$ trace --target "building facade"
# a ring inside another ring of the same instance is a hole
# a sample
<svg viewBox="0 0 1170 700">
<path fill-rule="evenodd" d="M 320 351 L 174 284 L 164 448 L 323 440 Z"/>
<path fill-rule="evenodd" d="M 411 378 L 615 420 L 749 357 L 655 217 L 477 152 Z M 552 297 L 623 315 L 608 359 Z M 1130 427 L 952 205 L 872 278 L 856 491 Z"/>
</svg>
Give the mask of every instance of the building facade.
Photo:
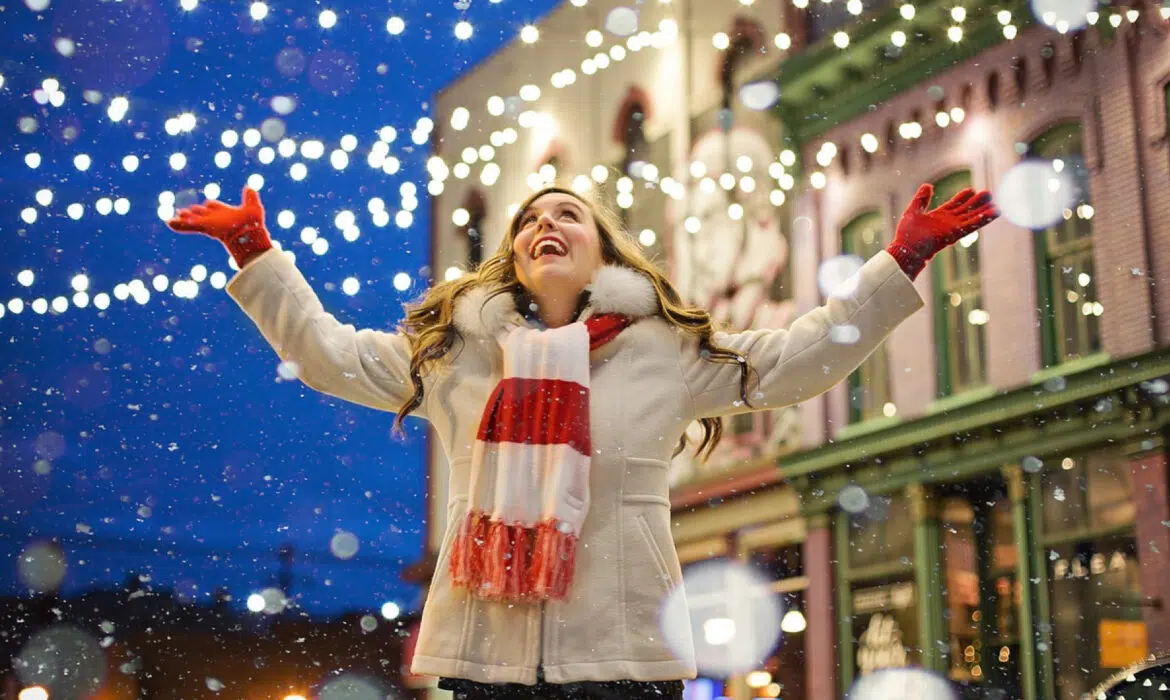
<svg viewBox="0 0 1170 700">
<path fill-rule="evenodd" d="M 704 465 L 681 455 L 673 465 L 674 536 L 684 566 L 721 558 L 748 562 L 770 577 L 787 610 L 801 611 L 773 654 L 749 674 L 692 685 L 693 696 L 837 698 L 861 675 L 892 666 L 920 666 L 972 689 L 1001 688 L 1007 697 L 1070 700 L 1125 665 L 1170 649 L 1170 583 L 1163 553 L 1170 549 L 1170 501 L 1165 435 L 1170 397 L 1170 289 L 1170 209 L 1168 11 L 1151 1 L 1103 8 L 1086 16 L 1033 16 L 1028 2 L 784 0 L 714 3 L 685 0 L 642 4 L 636 14 L 616 2 L 572 0 L 509 45 L 437 96 L 435 155 L 430 164 L 435 276 L 459 275 L 496 249 L 517 203 L 539 185 L 552 181 L 595 192 L 621 214 L 629 229 L 687 297 L 732 329 L 779 328 L 823 301 L 827 282 L 883 248 L 918 183 L 934 182 L 938 201 L 965 187 L 994 190 L 1005 217 L 942 254 L 917 281 L 928 307 L 904 324 L 846 383 L 797 407 L 731 419 L 721 449 Z M 428 562 L 434 563 L 446 511 L 446 463 L 432 454 Z"/>
</svg>

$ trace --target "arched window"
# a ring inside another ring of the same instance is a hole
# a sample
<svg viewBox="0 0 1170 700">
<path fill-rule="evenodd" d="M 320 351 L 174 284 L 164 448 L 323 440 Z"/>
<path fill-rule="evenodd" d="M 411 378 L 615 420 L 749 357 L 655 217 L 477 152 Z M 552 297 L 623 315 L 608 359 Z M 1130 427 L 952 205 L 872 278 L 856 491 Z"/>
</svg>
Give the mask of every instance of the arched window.
<svg viewBox="0 0 1170 700">
<path fill-rule="evenodd" d="M 1081 127 L 1078 123 L 1066 123 L 1052 128 L 1030 144 L 1028 156 L 1052 161 L 1054 169 L 1066 174 L 1076 189 L 1075 203 L 1064 211 L 1064 218 L 1047 228 L 1036 231 L 1035 243 L 1040 320 L 1042 363 L 1047 367 L 1101 351 L 1100 317 L 1103 312 L 1096 282 L 1088 173 L 1084 161 L 1084 145 Z"/>
<path fill-rule="evenodd" d="M 735 82 L 736 72 L 750 55 L 760 51 L 764 45 L 764 32 L 759 24 L 749 19 L 737 17 L 729 34 L 730 43 L 721 62 L 719 75 L 722 97 L 722 109 L 730 109 L 733 103 L 736 89 Z"/>
<path fill-rule="evenodd" d="M 636 164 L 644 164 L 646 160 L 647 142 L 645 132 L 646 109 L 640 101 L 632 104 L 626 116 L 622 131 L 623 159 L 620 170 L 627 175 L 637 176 L 641 174 L 633 171 Z"/>
<path fill-rule="evenodd" d="M 463 226 L 459 227 L 459 233 L 467 242 L 467 269 L 471 271 L 475 270 L 483 260 L 483 227 L 486 216 L 486 201 L 482 193 L 478 190 L 473 190 L 468 195 L 463 208 L 469 213 L 468 222 Z"/>
<path fill-rule="evenodd" d="M 622 144 L 622 158 L 615 169 L 632 182 L 606 182 L 605 201 L 616 209 L 625 225 L 629 227 L 637 216 L 636 208 L 640 207 L 647 194 L 646 188 L 638 185 L 644 181 L 646 166 L 652 164 L 650 150 L 645 131 L 646 124 L 649 114 L 649 98 L 643 90 L 636 86 L 631 86 L 619 110 L 614 126 L 614 137 Z"/>
<path fill-rule="evenodd" d="M 935 291 L 934 307 L 938 381 L 937 392 L 941 398 L 986 384 L 986 340 L 985 325 L 988 319 L 982 293 L 979 257 L 979 232 L 974 232 L 939 254 L 931 265 Z M 934 183 L 935 193 L 930 208 L 937 207 L 963 189 L 972 186 L 971 172 L 965 170 L 950 174 Z"/>
<path fill-rule="evenodd" d="M 861 366 L 850 375 L 848 382 L 849 422 L 853 423 L 893 414 L 888 351 L 884 342 Z M 842 253 L 849 255 L 855 255 L 867 260 L 880 252 L 885 244 L 884 225 L 879 212 L 869 212 L 855 218 L 842 229 Z"/>
</svg>

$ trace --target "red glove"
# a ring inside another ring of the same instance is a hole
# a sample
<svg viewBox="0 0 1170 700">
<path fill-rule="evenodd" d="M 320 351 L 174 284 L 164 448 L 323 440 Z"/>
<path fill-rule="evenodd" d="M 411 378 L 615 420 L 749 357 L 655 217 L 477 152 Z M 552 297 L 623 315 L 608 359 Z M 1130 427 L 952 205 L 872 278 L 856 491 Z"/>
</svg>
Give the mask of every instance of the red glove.
<svg viewBox="0 0 1170 700">
<path fill-rule="evenodd" d="M 241 270 L 248 261 L 273 247 L 270 236 L 264 225 L 264 210 L 257 192 L 246 186 L 243 190 L 241 206 L 237 207 L 210 200 L 203 205 L 195 205 L 179 210 L 174 218 L 167 222 L 167 226 L 174 231 L 182 233 L 202 233 L 223 242 Z"/>
<path fill-rule="evenodd" d="M 922 184 L 897 225 L 894 240 L 886 249 L 897 261 L 907 275 L 913 280 L 935 254 L 998 218 L 999 213 L 991 203 L 991 193 L 986 191 L 978 192 L 970 188 L 963 189 L 948 201 L 934 210 L 926 211 L 934 193 L 932 184 Z"/>
</svg>

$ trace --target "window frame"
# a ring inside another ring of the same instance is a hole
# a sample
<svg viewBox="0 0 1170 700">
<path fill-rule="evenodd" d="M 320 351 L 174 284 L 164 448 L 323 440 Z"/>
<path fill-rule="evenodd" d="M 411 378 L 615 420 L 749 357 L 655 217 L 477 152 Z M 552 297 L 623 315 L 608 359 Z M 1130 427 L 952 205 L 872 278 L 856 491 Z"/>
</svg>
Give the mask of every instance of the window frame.
<svg viewBox="0 0 1170 700">
<path fill-rule="evenodd" d="M 1058 299 L 1055 273 L 1058 260 L 1087 260 L 1096 275 L 1094 230 L 1091 221 L 1080 219 L 1089 231 L 1087 235 L 1069 243 L 1061 244 L 1055 253 L 1050 239 L 1066 222 L 1033 231 L 1034 259 L 1036 275 L 1041 357 L 1041 368 L 1049 368 L 1096 354 L 1103 350 L 1103 340 L 1099 321 L 1094 338 L 1090 337 L 1087 343 L 1082 343 L 1084 337 L 1078 333 L 1077 340 L 1078 346 L 1071 356 L 1065 354 L 1061 340 L 1064 336 L 1063 319 L 1057 308 Z M 1073 120 L 1052 125 L 1029 143 L 1027 156 L 1046 160 L 1063 156 L 1085 157 L 1085 136 L 1082 124 Z M 1081 203 L 1092 204 L 1092 190 L 1086 192 Z M 1089 334 L 1088 323 L 1079 324 L 1080 332 Z M 1069 149 L 1064 142 L 1074 138 L 1075 150 Z"/>
<path fill-rule="evenodd" d="M 978 343 L 967 343 L 966 367 L 972 379 L 966 384 L 962 384 L 955 349 L 959 346 L 956 330 L 951 321 L 949 299 L 950 295 L 956 293 L 968 298 L 973 295 L 978 299 L 980 308 L 984 305 L 981 265 L 979 259 L 979 238 L 970 246 L 976 261 L 975 268 L 952 279 L 949 274 L 953 266 L 957 268 L 955 245 L 940 251 L 931 265 L 932 283 L 934 301 L 933 308 L 936 354 L 936 397 L 940 399 L 980 388 L 987 384 L 986 343 L 986 332 L 980 332 Z M 929 208 L 937 207 L 963 188 L 973 186 L 973 173 L 969 168 L 951 172 L 934 182 L 935 193 Z"/>
<path fill-rule="evenodd" d="M 892 387 L 889 356 L 887 345 L 884 341 L 858 368 L 851 372 L 847 381 L 848 425 L 884 417 L 884 405 L 892 401 Z M 878 233 L 873 252 L 880 252 L 885 242 L 886 235 L 880 210 L 873 209 L 859 214 L 849 221 L 841 230 L 841 250 L 844 255 L 857 255 L 868 260 L 857 240 L 870 225 Z M 854 393 L 865 390 L 868 396 L 874 396 L 878 393 L 882 394 L 872 405 L 859 407 L 854 399 Z M 880 387 L 877 393 L 872 391 L 875 385 Z M 879 376 L 884 365 L 884 377 Z"/>
</svg>

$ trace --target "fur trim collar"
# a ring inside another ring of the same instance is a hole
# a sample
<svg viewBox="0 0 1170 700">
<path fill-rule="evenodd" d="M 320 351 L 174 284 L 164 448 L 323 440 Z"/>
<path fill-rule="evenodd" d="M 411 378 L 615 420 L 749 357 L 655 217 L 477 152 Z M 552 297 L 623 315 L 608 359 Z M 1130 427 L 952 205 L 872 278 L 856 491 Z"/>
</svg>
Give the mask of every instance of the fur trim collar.
<svg viewBox="0 0 1170 700">
<path fill-rule="evenodd" d="M 643 274 L 630 268 L 616 265 L 605 265 L 598 269 L 586 290 L 590 293 L 587 308 L 595 313 L 619 313 L 636 318 L 658 314 L 658 298 L 652 282 Z M 504 293 L 488 299 L 491 290 L 476 286 L 463 293 L 455 302 L 453 322 L 457 330 L 464 336 L 495 337 L 510 324 L 527 325 L 526 321 L 517 308 L 512 294 Z"/>
</svg>

